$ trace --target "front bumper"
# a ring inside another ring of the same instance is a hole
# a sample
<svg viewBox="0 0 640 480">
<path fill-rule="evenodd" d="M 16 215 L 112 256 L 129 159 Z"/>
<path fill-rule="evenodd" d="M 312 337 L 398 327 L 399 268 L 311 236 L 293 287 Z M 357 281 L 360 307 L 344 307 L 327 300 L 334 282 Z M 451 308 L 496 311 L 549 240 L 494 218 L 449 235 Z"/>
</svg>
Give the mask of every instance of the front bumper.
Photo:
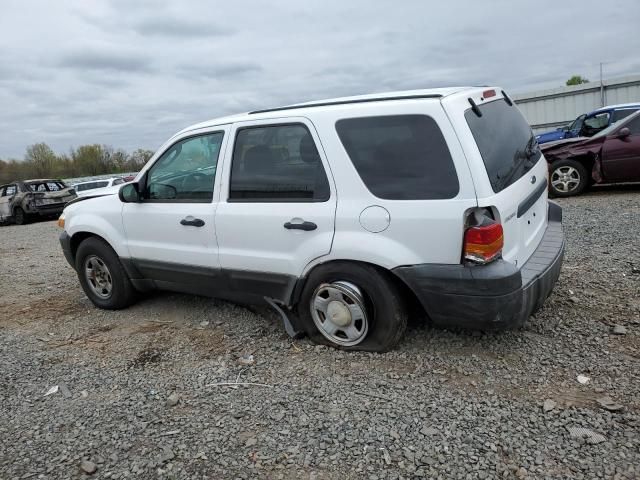
<svg viewBox="0 0 640 480">
<path fill-rule="evenodd" d="M 59 240 L 65 257 L 67 261 L 71 266 L 71 267 L 75 269 L 75 260 L 72 252 L 71 245 L 71 238 L 66 231 L 62 231 L 59 237 Z"/>
<path fill-rule="evenodd" d="M 562 228 L 562 208 L 558 205 L 549 201 L 548 226 L 540 244 L 526 263 L 518 270 L 516 266 L 501 259 L 485 266 L 443 265 L 430 264 L 399 267 L 393 270 L 414 292 L 435 325 L 446 327 L 458 327 L 487 330 L 492 329 L 501 329 L 520 326 L 542 305 L 551 292 L 559 276 L 563 259 L 565 243 Z"/>
</svg>

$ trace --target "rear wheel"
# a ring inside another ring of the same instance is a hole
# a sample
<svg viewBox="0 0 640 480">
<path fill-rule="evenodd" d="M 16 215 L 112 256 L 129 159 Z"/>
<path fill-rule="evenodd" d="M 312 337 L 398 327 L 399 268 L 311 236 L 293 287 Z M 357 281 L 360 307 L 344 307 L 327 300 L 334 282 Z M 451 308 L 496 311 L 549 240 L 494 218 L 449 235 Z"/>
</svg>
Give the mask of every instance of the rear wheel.
<svg viewBox="0 0 640 480">
<path fill-rule="evenodd" d="M 132 304 L 135 299 L 135 291 L 115 251 L 104 241 L 95 237 L 90 237 L 83 241 L 78 248 L 75 261 L 75 265 L 80 283 L 86 295 L 98 307 L 104 309 L 122 309 Z"/>
<path fill-rule="evenodd" d="M 549 180 L 551 192 L 554 196 L 561 197 L 566 197 L 580 194 L 587 187 L 589 180 L 587 171 L 583 164 L 575 160 L 568 159 L 564 160 L 559 160 L 553 163 L 551 169 L 550 180 Z"/>
<path fill-rule="evenodd" d="M 27 221 L 27 216 L 23 209 L 20 207 L 16 207 L 14 211 L 14 220 L 17 225 L 22 225 L 26 223 Z"/>
<path fill-rule="evenodd" d="M 369 265 L 343 262 L 337 262 L 318 267 L 310 275 L 303 290 L 298 309 L 302 325 L 309 336 L 314 341 L 349 350 L 382 351 L 389 350 L 397 344 L 406 330 L 407 320 L 406 308 L 399 290 L 388 274 Z"/>
</svg>

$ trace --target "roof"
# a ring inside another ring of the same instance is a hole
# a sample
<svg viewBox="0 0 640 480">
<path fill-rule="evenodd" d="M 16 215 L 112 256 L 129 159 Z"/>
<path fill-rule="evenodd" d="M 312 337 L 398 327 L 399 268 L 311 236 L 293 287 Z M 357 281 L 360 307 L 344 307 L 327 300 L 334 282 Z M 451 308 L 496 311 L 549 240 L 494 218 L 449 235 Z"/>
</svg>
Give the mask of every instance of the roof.
<svg viewBox="0 0 640 480">
<path fill-rule="evenodd" d="M 15 183 L 22 183 L 41 182 L 61 182 L 61 180 L 52 178 L 47 178 L 43 179 L 29 179 L 17 181 L 13 182 Z"/>
<path fill-rule="evenodd" d="M 176 135 L 193 130 L 260 118 L 258 114 L 268 114 L 272 112 L 280 112 L 290 110 L 297 110 L 316 107 L 324 107 L 328 106 L 353 104 L 378 101 L 407 99 L 424 98 L 442 98 L 471 88 L 473 87 L 451 87 L 447 88 L 422 89 L 388 92 L 328 99 L 312 101 L 265 109 L 261 109 L 241 114 L 222 117 L 192 125 L 180 131 Z"/>
<path fill-rule="evenodd" d="M 628 103 L 612 105 L 608 105 L 603 107 L 601 107 L 593 111 L 599 111 L 613 109 L 621 109 L 633 107 L 640 107 L 640 103 L 636 102 L 634 103 Z"/>
</svg>

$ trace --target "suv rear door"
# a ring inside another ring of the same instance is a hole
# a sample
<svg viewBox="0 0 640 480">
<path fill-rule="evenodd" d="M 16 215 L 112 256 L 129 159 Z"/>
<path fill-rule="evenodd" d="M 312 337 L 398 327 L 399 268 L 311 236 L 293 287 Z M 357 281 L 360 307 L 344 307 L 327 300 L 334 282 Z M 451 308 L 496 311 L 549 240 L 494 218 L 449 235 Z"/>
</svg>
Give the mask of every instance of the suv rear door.
<svg viewBox="0 0 640 480">
<path fill-rule="evenodd" d="M 530 127 L 516 106 L 497 89 L 480 89 L 464 92 L 443 100 L 443 104 L 449 113 L 464 147 L 476 188 L 479 207 L 491 207 L 503 227 L 504 233 L 503 258 L 520 266 L 529 258 L 540 242 L 547 225 L 547 164 L 540 151 Z"/>
<path fill-rule="evenodd" d="M 284 119 L 262 120 L 238 123 L 233 126 L 230 133 L 234 141 L 225 156 L 221 196 L 215 218 L 221 267 L 230 280 L 233 289 L 285 300 L 293 285 L 293 280 L 301 275 L 306 265 L 314 259 L 330 253 L 334 232 L 334 222 L 337 197 L 329 167 L 315 129 L 308 119 L 297 117 Z"/>
</svg>

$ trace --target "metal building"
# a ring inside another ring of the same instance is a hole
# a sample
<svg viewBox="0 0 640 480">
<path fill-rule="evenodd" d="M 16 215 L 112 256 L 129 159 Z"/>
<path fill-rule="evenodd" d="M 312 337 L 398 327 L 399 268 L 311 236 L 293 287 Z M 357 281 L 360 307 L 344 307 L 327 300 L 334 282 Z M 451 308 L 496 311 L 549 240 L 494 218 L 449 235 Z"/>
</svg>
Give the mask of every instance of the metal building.
<svg viewBox="0 0 640 480">
<path fill-rule="evenodd" d="M 551 130 L 569 123 L 581 114 L 590 112 L 604 106 L 625 103 L 640 102 L 640 75 L 604 80 L 602 86 L 597 81 L 575 86 L 569 86 L 534 92 L 512 95 L 512 97 L 528 121 L 535 133 Z"/>
</svg>

